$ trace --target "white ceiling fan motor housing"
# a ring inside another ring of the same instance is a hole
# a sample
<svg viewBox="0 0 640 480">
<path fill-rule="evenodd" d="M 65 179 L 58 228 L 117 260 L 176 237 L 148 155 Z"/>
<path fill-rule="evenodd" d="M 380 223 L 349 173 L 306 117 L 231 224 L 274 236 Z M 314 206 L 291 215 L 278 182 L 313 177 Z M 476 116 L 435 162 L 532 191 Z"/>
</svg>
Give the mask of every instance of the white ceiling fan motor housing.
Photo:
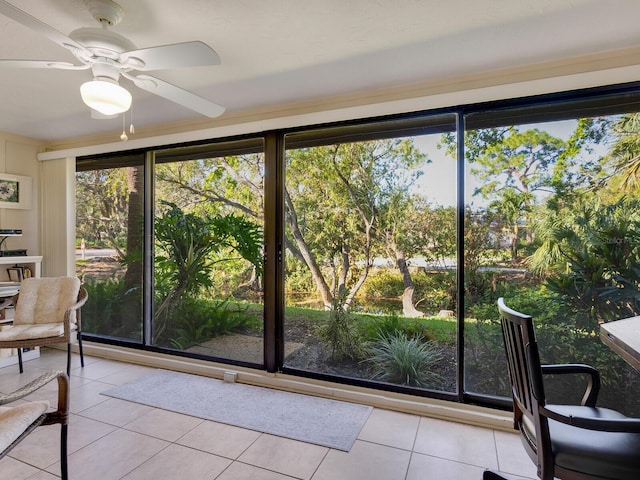
<svg viewBox="0 0 640 480">
<path fill-rule="evenodd" d="M 130 41 L 124 37 L 112 31 L 101 28 L 92 28 L 88 27 L 78 29 L 70 33 L 69 37 L 89 50 L 97 57 L 104 57 L 118 60 L 121 53 L 129 51 L 136 50 L 135 45 Z"/>
<path fill-rule="evenodd" d="M 92 16 L 101 24 L 105 23 L 109 26 L 117 25 L 124 18 L 124 11 L 118 4 L 110 0 L 84 0 L 84 2 Z"/>
</svg>

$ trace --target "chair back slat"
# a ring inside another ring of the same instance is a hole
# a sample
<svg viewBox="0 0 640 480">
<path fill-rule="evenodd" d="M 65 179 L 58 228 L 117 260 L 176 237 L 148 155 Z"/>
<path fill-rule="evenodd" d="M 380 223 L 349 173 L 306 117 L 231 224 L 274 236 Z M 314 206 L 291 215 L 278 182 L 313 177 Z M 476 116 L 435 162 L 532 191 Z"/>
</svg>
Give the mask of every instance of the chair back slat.
<svg viewBox="0 0 640 480">
<path fill-rule="evenodd" d="M 502 326 L 512 387 L 512 391 L 513 399 L 520 404 L 521 409 L 525 410 L 533 414 L 533 409 L 526 364 L 523 353 L 524 351 L 524 343 L 520 329 L 508 320 L 502 317 Z"/>
</svg>

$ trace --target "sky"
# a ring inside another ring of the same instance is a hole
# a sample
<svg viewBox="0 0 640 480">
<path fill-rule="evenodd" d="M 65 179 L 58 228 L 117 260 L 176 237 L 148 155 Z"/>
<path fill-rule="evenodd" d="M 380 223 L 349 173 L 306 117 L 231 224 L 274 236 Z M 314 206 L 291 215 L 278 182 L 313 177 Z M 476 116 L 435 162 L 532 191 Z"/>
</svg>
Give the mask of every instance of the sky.
<svg viewBox="0 0 640 480">
<path fill-rule="evenodd" d="M 414 137 L 414 144 L 432 161 L 421 169 L 425 173 L 418 179 L 412 193 L 419 193 L 435 204 L 443 206 L 456 206 L 456 160 L 445 155 L 445 148 L 439 149 L 437 146 L 441 138 L 439 134 Z M 577 120 L 566 120 L 562 121 L 525 125 L 526 129 L 536 129 L 545 130 L 556 137 L 567 141 L 576 126 Z M 484 206 L 487 202 L 478 197 L 471 197 L 472 193 L 479 184 L 474 178 L 467 176 L 466 181 L 467 200 L 475 206 Z"/>
</svg>

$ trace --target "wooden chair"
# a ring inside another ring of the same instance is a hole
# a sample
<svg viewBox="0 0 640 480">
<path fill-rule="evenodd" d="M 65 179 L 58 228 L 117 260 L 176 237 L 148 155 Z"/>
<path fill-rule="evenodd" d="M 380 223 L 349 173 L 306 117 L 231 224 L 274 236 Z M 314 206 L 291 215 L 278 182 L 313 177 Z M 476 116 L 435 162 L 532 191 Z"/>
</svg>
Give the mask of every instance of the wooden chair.
<svg viewBox="0 0 640 480">
<path fill-rule="evenodd" d="M 61 424 L 60 444 L 61 474 L 62 480 L 68 480 L 67 453 L 67 437 L 69 410 L 69 384 L 68 377 L 63 371 L 52 371 L 45 374 L 18 390 L 8 395 L 0 394 L 0 460 L 23 440 L 36 428 L 41 425 Z M 33 393 L 54 379 L 58 380 L 58 402 L 56 411 L 49 411 L 49 401 L 36 401 L 24 402 L 11 406 L 6 405 L 21 399 Z"/>
<path fill-rule="evenodd" d="M 76 331 L 80 353 L 81 366 L 84 367 L 80 308 L 84 305 L 88 297 L 86 290 L 80 284 L 80 280 L 75 277 L 48 277 L 44 278 L 28 278 L 22 281 L 20 292 L 13 300 L 15 305 L 15 316 L 11 327 L 0 332 L 0 348 L 18 348 L 19 372 L 23 373 L 22 354 L 22 348 L 31 348 L 66 342 L 67 346 L 67 375 L 70 375 L 72 333 Z"/>
<path fill-rule="evenodd" d="M 595 407 L 600 387 L 600 378 L 596 369 L 584 364 L 541 365 L 532 318 L 507 307 L 501 297 L 498 303 L 512 389 L 514 412 L 514 428 L 520 432 L 521 439 L 526 451 L 537 467 L 537 474 L 541 480 L 551 480 L 555 477 L 564 480 L 635 480 L 640 478 L 640 419 L 633 419 L 613 410 Z M 589 382 L 579 405 L 559 405 L 546 403 L 542 374 L 565 375 L 586 375 Z M 483 477 L 488 480 L 507 478 L 498 473 L 487 471 Z"/>
</svg>

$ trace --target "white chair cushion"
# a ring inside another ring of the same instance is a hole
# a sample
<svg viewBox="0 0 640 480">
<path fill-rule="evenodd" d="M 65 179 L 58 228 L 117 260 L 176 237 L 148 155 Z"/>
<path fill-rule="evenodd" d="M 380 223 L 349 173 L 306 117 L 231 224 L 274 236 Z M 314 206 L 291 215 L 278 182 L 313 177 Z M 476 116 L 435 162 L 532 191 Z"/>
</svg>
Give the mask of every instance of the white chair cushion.
<svg viewBox="0 0 640 480">
<path fill-rule="evenodd" d="M 81 281 L 75 277 L 46 277 L 44 278 L 27 278 L 21 284 L 19 296 L 15 311 L 14 325 L 23 324 L 46 324 L 63 322 L 66 311 L 76 303 Z M 75 314 L 70 322 L 75 323 Z"/>
<path fill-rule="evenodd" d="M 49 402 L 45 401 L 34 401 L 11 407 L 0 407 L 0 451 L 4 451 L 11 444 L 41 415 L 46 412 L 49 407 Z"/>
<path fill-rule="evenodd" d="M 44 324 L 26 325 L 15 325 L 0 332 L 0 341 L 5 341 L 26 340 L 55 337 L 59 337 L 64 335 L 64 323 L 42 323 Z M 71 324 L 71 331 L 75 330 L 76 324 Z"/>
</svg>

